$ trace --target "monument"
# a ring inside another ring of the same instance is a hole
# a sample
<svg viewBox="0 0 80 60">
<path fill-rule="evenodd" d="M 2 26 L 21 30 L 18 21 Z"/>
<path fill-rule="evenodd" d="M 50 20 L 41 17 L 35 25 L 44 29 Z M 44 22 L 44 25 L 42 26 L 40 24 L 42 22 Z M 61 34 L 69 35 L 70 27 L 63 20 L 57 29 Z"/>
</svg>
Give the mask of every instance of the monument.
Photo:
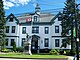
<svg viewBox="0 0 80 60">
<path fill-rule="evenodd" d="M 24 53 L 27 54 L 32 55 L 31 50 L 31 41 L 32 37 L 27 34 L 26 39 L 24 42 Z"/>
</svg>

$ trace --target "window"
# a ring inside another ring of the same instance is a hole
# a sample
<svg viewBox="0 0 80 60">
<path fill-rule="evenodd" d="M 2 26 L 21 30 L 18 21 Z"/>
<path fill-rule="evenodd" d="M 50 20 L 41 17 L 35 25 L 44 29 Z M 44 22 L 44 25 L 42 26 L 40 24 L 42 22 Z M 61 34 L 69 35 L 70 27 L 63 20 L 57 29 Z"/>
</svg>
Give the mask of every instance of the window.
<svg viewBox="0 0 80 60">
<path fill-rule="evenodd" d="M 15 26 L 12 26 L 12 33 L 15 33 Z"/>
<path fill-rule="evenodd" d="M 13 22 L 13 16 L 10 16 L 10 18 L 9 22 Z"/>
<path fill-rule="evenodd" d="M 45 27 L 45 34 L 49 34 L 49 27 Z"/>
<path fill-rule="evenodd" d="M 11 39 L 11 45 L 12 47 L 14 43 L 14 39 Z"/>
<path fill-rule="evenodd" d="M 9 33 L 9 26 L 6 26 L 6 33 Z"/>
<path fill-rule="evenodd" d="M 55 26 L 55 33 L 59 33 L 59 26 Z"/>
<path fill-rule="evenodd" d="M 25 38 L 22 38 L 22 45 L 20 46 L 24 46 L 24 44 Z"/>
<path fill-rule="evenodd" d="M 26 27 L 22 27 L 22 34 L 26 34 Z"/>
<path fill-rule="evenodd" d="M 61 15 L 59 15 L 58 20 L 59 21 L 63 20 L 62 19 Z"/>
<path fill-rule="evenodd" d="M 37 16 L 34 16 L 34 22 L 37 22 Z"/>
<path fill-rule="evenodd" d="M 46 38 L 44 40 L 44 45 L 45 47 L 49 47 L 49 40 L 50 39 Z"/>
<path fill-rule="evenodd" d="M 32 27 L 32 33 L 39 33 L 39 27 Z"/>
<path fill-rule="evenodd" d="M 55 39 L 55 47 L 59 47 L 59 39 Z"/>
<path fill-rule="evenodd" d="M 6 41 L 5 45 L 8 46 L 8 39 L 6 39 Z"/>
</svg>

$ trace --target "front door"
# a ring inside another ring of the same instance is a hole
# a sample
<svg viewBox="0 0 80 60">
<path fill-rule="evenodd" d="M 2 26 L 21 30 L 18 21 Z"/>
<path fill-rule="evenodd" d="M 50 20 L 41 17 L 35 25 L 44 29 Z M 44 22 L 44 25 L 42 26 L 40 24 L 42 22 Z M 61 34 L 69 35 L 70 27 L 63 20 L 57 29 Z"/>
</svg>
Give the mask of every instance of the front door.
<svg viewBox="0 0 80 60">
<path fill-rule="evenodd" d="M 33 53 L 37 53 L 38 47 L 38 38 L 34 37 L 33 36 L 31 43 L 31 52 Z"/>
</svg>

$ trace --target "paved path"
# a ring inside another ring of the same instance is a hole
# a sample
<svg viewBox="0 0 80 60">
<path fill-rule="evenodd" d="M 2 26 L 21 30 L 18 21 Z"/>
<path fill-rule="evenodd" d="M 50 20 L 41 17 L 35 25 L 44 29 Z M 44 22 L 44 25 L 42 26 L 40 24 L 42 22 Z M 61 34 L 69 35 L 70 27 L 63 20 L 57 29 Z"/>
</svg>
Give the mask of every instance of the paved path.
<svg viewBox="0 0 80 60">
<path fill-rule="evenodd" d="M 56 59 L 20 59 L 8 58 L 0 58 L 0 60 L 58 60 Z M 68 56 L 68 59 L 57 59 L 60 60 L 73 60 L 73 57 L 72 56 Z"/>
<path fill-rule="evenodd" d="M 0 60 L 28 60 L 26 59 L 16 59 L 4 58 L 0 58 Z M 30 59 L 29 58 L 29 60 L 30 60 Z"/>
<path fill-rule="evenodd" d="M 68 60 L 73 60 L 74 57 L 70 56 L 68 56 Z"/>
<path fill-rule="evenodd" d="M 69 60 L 67 59 L 18 59 L 6 58 L 0 58 L 0 60 Z"/>
</svg>

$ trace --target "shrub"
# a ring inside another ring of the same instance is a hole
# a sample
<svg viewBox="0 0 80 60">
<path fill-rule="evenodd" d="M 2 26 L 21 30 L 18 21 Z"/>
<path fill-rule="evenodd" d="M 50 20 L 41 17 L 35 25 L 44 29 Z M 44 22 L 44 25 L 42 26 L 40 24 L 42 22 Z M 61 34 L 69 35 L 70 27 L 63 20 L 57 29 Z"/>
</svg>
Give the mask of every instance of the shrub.
<svg viewBox="0 0 80 60">
<path fill-rule="evenodd" d="M 24 48 L 22 47 L 18 47 L 17 46 L 16 51 L 21 52 L 23 52 Z"/>
<path fill-rule="evenodd" d="M 65 50 L 66 54 L 70 54 L 70 50 Z"/>
<path fill-rule="evenodd" d="M 74 50 L 73 49 L 71 53 L 71 50 L 65 50 L 65 54 L 68 55 L 73 55 L 71 56 L 75 55 L 76 51 Z"/>
<path fill-rule="evenodd" d="M 76 54 L 76 50 L 71 50 L 73 51 L 69 53 L 73 56 Z"/>
<path fill-rule="evenodd" d="M 13 51 L 16 52 L 16 44 L 14 40 L 13 47 Z"/>
<path fill-rule="evenodd" d="M 53 55 L 59 55 L 60 50 L 56 49 L 52 49 L 49 53 Z"/>
<path fill-rule="evenodd" d="M 65 52 L 62 48 L 59 53 L 62 54 L 66 53 Z"/>
<path fill-rule="evenodd" d="M 12 52 L 12 50 L 10 49 L 6 49 L 6 47 L 3 51 L 2 49 L 1 52 Z"/>
</svg>

